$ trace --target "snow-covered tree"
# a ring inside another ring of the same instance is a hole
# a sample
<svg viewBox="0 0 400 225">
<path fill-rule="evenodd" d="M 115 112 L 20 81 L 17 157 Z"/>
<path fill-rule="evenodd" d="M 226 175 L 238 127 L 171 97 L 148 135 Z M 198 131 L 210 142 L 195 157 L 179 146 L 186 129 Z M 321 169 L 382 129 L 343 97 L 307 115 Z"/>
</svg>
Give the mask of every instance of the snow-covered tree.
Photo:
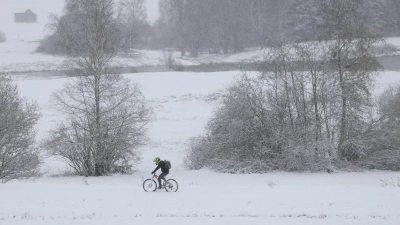
<svg viewBox="0 0 400 225">
<path fill-rule="evenodd" d="M 374 120 L 374 121 L 364 133 L 364 137 L 362 142 L 366 147 L 362 158 L 360 161 L 361 165 L 373 169 L 391 170 L 400 171 L 400 128 L 399 124 L 400 118 L 400 85 L 396 85 L 388 88 L 377 98 L 377 112 L 378 118 Z"/>
<path fill-rule="evenodd" d="M 126 38 L 126 41 L 124 41 L 128 47 L 140 47 L 144 45 L 147 38 L 149 34 L 149 25 L 147 19 L 147 14 L 144 0 L 122 0 L 118 2 L 117 17 L 119 23 L 121 35 L 124 35 L 124 38 Z"/>
<path fill-rule="evenodd" d="M 1 75 L 0 78 L 0 179 L 3 183 L 15 179 L 21 179 L 35 177 L 39 175 L 40 158 L 38 149 L 34 147 L 36 136 L 35 126 L 40 117 L 38 106 L 35 102 L 29 102 L 20 96 L 17 86 L 13 84 L 11 80 L 3 75 Z"/>
<path fill-rule="evenodd" d="M 338 91 L 337 95 L 340 99 L 340 112 L 337 116 L 338 120 L 338 154 L 341 159 L 347 159 L 352 160 L 356 159 L 360 156 L 360 152 L 351 147 L 347 148 L 346 146 L 352 146 L 352 136 L 359 132 L 359 126 L 364 113 L 368 112 L 367 108 L 372 106 L 371 95 L 372 86 L 380 66 L 376 59 L 372 54 L 370 50 L 372 46 L 380 40 L 377 32 L 374 26 L 365 22 L 360 14 L 358 10 L 358 1 L 348 0 L 326 0 L 321 3 L 320 8 L 321 19 L 320 30 L 320 38 L 324 40 L 330 51 L 328 56 L 331 63 L 330 72 L 333 77 L 337 80 L 337 85 Z"/>
<path fill-rule="evenodd" d="M 139 155 L 135 150 L 145 142 L 146 126 L 150 119 L 150 111 L 146 106 L 144 97 L 141 93 L 138 85 L 125 78 L 106 69 L 97 83 L 94 76 L 75 74 L 79 76 L 74 78 L 64 88 L 54 93 L 52 97 L 52 102 L 64 120 L 58 122 L 57 126 L 50 131 L 44 146 L 51 155 L 60 156 L 79 174 L 88 176 L 101 175 L 117 172 L 129 172 L 132 165 L 139 161 Z M 100 95 L 95 95 L 98 88 Z"/>
<path fill-rule="evenodd" d="M 276 37 L 280 27 L 280 21 L 285 1 L 273 0 L 268 1 L 256 0 L 250 0 L 246 1 L 238 0 L 222 0 L 218 1 L 206 0 L 201 1 L 191 0 L 161 0 L 159 3 L 160 14 L 159 27 L 166 30 L 164 39 L 168 39 L 168 43 L 173 47 L 184 48 L 190 48 L 194 56 L 201 50 L 209 48 L 214 48 L 225 52 L 236 51 L 241 51 L 244 47 L 264 44 L 267 37 Z"/>
<path fill-rule="evenodd" d="M 381 17 L 383 21 L 384 28 L 383 30 L 385 35 L 390 37 L 391 36 L 398 36 L 400 33 L 400 2 L 397 0 L 383 0 L 382 4 L 381 4 L 377 7 L 375 7 L 373 13 L 376 9 L 380 9 L 384 10 L 381 13 Z"/>
<path fill-rule="evenodd" d="M 45 148 L 52 154 L 63 157 L 75 171 L 82 175 L 93 176 L 103 175 L 115 172 L 125 172 L 129 170 L 129 164 L 138 160 L 134 150 L 142 143 L 146 131 L 145 126 L 150 121 L 150 110 L 146 107 L 144 98 L 140 91 L 139 86 L 130 82 L 119 74 L 117 69 L 110 68 L 113 59 L 118 53 L 122 37 L 115 32 L 116 20 L 114 16 L 114 0 L 70 0 L 68 7 L 73 7 L 73 16 L 72 21 L 66 21 L 54 16 L 53 27 L 63 38 L 63 44 L 73 50 L 65 64 L 70 72 L 69 75 L 73 77 L 72 82 L 67 84 L 65 88 L 58 91 L 53 95 L 53 103 L 65 117 L 65 121 L 58 124 L 44 143 Z M 82 32 L 74 32 L 76 27 Z"/>
<path fill-rule="evenodd" d="M 282 19 L 281 23 L 283 23 L 282 31 L 282 35 L 285 39 L 290 40 L 296 42 L 301 42 L 313 40 L 317 40 L 318 37 L 316 32 L 319 18 L 318 17 L 318 9 L 317 5 L 314 0 L 310 0 L 300 1 L 292 0 L 287 2 L 284 8 Z"/>
</svg>

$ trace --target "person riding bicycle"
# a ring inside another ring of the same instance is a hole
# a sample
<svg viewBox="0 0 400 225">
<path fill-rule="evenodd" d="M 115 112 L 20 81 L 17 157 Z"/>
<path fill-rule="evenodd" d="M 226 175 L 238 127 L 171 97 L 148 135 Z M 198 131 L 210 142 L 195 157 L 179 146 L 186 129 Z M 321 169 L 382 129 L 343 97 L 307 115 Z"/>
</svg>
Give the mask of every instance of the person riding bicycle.
<svg viewBox="0 0 400 225">
<path fill-rule="evenodd" d="M 162 188 L 161 183 L 161 179 L 165 178 L 169 173 L 169 169 L 166 166 L 165 162 L 159 159 L 161 158 L 157 157 L 152 161 L 158 166 L 150 173 L 153 174 L 157 171 L 157 170 L 161 168 L 161 172 L 163 172 L 158 176 L 158 180 L 159 184 L 158 189 L 160 189 Z"/>
</svg>

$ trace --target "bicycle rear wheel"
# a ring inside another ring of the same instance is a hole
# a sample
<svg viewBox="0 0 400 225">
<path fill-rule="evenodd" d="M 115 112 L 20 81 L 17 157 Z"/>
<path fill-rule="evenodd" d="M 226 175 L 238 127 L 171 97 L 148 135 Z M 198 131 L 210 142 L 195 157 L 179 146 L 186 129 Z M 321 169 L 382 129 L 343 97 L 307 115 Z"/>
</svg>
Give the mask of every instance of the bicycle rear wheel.
<svg viewBox="0 0 400 225">
<path fill-rule="evenodd" d="M 168 179 L 167 182 L 166 187 L 165 185 L 165 190 L 168 192 L 176 192 L 178 189 L 178 183 L 173 179 Z"/>
<path fill-rule="evenodd" d="M 154 180 L 150 179 L 146 179 L 143 183 L 143 188 L 146 192 L 151 191 L 155 192 L 154 191 L 156 190 L 157 186 L 156 182 Z"/>
</svg>

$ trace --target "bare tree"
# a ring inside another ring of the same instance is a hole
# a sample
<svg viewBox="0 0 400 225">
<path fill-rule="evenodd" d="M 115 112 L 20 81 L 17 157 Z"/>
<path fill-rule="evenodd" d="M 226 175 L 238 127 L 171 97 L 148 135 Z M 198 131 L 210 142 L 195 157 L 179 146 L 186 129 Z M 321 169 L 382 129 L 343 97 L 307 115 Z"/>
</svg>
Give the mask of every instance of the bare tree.
<svg viewBox="0 0 400 225">
<path fill-rule="evenodd" d="M 144 98 L 136 84 L 132 84 L 128 79 L 109 71 L 102 75 L 99 85 L 100 93 L 100 105 L 96 108 L 95 81 L 94 76 L 82 76 L 74 77 L 72 82 L 67 84 L 64 88 L 54 93 L 52 97 L 52 103 L 65 117 L 64 121 L 60 121 L 56 127 L 52 130 L 44 145 L 50 154 L 63 157 L 67 162 L 78 174 L 88 176 L 109 174 L 115 172 L 128 172 L 132 163 L 136 163 L 139 159 L 138 155 L 134 150 L 145 142 L 146 125 L 150 119 L 150 110 L 146 107 Z"/>
<path fill-rule="evenodd" d="M 322 140 L 330 141 L 331 137 L 330 133 L 334 126 L 335 125 L 331 118 L 328 114 L 328 110 L 336 107 L 333 101 L 327 101 L 327 99 L 331 99 L 336 95 L 335 90 L 329 87 L 331 83 L 335 83 L 334 79 L 326 73 L 328 63 L 324 56 L 326 55 L 327 50 L 323 44 L 316 42 L 305 42 L 307 43 L 295 44 L 294 46 L 296 55 L 299 61 L 299 74 L 304 73 L 301 77 L 305 82 L 305 90 L 301 92 L 303 96 L 306 95 L 306 98 L 302 96 L 303 101 L 302 100 L 303 109 L 307 108 L 310 111 L 303 110 L 304 115 L 307 115 L 308 118 L 303 121 L 308 120 L 309 125 L 314 126 L 315 142 L 324 141 Z M 313 106 L 305 106 L 310 104 Z"/>
<path fill-rule="evenodd" d="M 150 121 L 150 111 L 145 105 L 144 98 L 139 89 L 138 85 L 133 85 L 119 74 L 117 69 L 110 68 L 113 59 L 120 49 L 121 39 L 115 32 L 114 1 L 110 0 L 69 0 L 67 7 L 73 7 L 74 20 L 75 24 L 65 23 L 65 21 L 55 16 L 52 26 L 64 39 L 63 44 L 75 50 L 70 59 L 66 61 L 66 67 L 71 71 L 70 75 L 75 77 L 71 84 L 67 84 L 65 88 L 55 93 L 53 97 L 54 104 L 66 117 L 66 121 L 58 124 L 44 144 L 45 148 L 52 154 L 64 157 L 70 165 L 81 175 L 96 176 L 118 171 L 127 172 L 122 166 L 127 164 L 131 160 L 138 161 L 134 149 L 142 143 L 145 132 L 145 125 Z M 72 27 L 79 27 L 82 32 L 76 33 Z"/>
<path fill-rule="evenodd" d="M 329 96 L 333 95 L 328 88 L 323 88 L 324 82 L 329 82 L 329 76 L 325 76 L 325 61 L 319 58 L 325 55 L 323 45 L 316 43 L 308 43 L 296 44 L 280 43 L 276 44 L 272 43 L 268 50 L 262 67 L 260 79 L 265 85 L 265 91 L 267 98 L 265 107 L 270 109 L 270 114 L 274 119 L 273 127 L 281 137 L 279 144 L 281 149 L 279 152 L 281 160 L 286 161 L 282 168 L 288 170 L 301 170 L 305 169 L 316 170 L 323 170 L 330 166 L 330 162 L 329 152 L 332 150 L 327 133 L 332 124 L 332 118 L 325 117 L 327 124 L 327 129 L 323 129 L 322 125 L 323 113 L 322 107 L 323 103 L 323 96 Z M 328 107 L 332 107 L 329 103 Z"/>
<path fill-rule="evenodd" d="M 121 0 L 118 4 L 118 9 L 117 18 L 120 24 L 121 28 L 121 33 L 124 33 L 124 38 L 126 38 L 126 42 L 128 47 L 132 48 L 133 47 L 139 47 L 139 38 L 145 39 L 148 32 L 147 11 L 146 13 L 145 2 L 144 0 Z"/>
<path fill-rule="evenodd" d="M 363 112 L 366 112 L 365 107 L 371 106 L 370 89 L 380 67 L 375 57 L 372 55 L 370 50 L 373 45 L 379 41 L 379 37 L 374 27 L 367 24 L 363 21 L 357 8 L 359 1 L 347 0 L 329 0 L 322 3 L 320 9 L 321 17 L 323 21 L 320 28 L 322 40 L 325 40 L 330 50 L 331 71 L 332 75 L 336 77 L 341 102 L 339 119 L 338 146 L 338 154 L 341 159 L 346 158 L 350 160 L 357 158 L 357 154 L 350 152 L 346 152 L 346 142 L 352 135 L 350 127 L 360 117 Z"/>
<path fill-rule="evenodd" d="M 286 0 L 283 7 L 282 12 L 278 20 L 279 26 L 279 35 L 285 39 L 290 41 L 297 42 L 313 41 L 317 40 L 317 35 L 316 31 L 318 18 L 317 12 L 318 7 L 317 0 L 305 0 L 301 1 L 291 0 Z"/>
<path fill-rule="evenodd" d="M 260 46 L 264 44 L 267 37 L 272 38 L 279 39 L 283 29 L 283 25 L 282 20 L 287 17 L 291 17 L 293 13 L 284 14 L 285 9 L 295 1 L 269 0 L 217 0 L 204 0 L 200 1 L 192 0 L 159 0 L 160 18 L 159 27 L 164 28 L 163 33 L 162 40 L 168 39 L 168 47 L 191 48 L 192 55 L 196 55 L 198 51 L 209 48 L 215 48 L 218 50 L 222 50 L 226 53 L 233 51 L 241 51 L 246 47 Z M 305 31 L 308 24 L 302 24 L 300 32 Z M 297 19 L 300 23 L 305 20 Z M 305 11 L 299 8 L 298 12 Z M 288 31 L 292 28 L 288 26 Z"/>
<path fill-rule="evenodd" d="M 38 106 L 35 102 L 30 103 L 25 99 L 20 96 L 17 86 L 12 83 L 11 79 L 7 78 L 2 74 L 0 77 L 0 180 L 4 183 L 14 179 L 21 179 L 35 177 L 39 175 L 40 158 L 38 149 L 34 147 L 36 136 L 35 126 L 40 117 Z"/>
</svg>

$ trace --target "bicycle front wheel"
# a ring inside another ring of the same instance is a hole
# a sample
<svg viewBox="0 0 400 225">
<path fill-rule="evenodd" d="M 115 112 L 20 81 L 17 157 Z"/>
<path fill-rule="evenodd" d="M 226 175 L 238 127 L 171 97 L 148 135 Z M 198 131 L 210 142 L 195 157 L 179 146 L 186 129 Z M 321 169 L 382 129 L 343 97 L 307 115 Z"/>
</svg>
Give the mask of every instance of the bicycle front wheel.
<svg viewBox="0 0 400 225">
<path fill-rule="evenodd" d="M 152 191 L 154 192 L 156 190 L 157 186 L 156 182 L 154 180 L 150 179 L 146 179 L 143 183 L 143 189 L 147 192 Z"/>
<path fill-rule="evenodd" d="M 167 183 L 165 187 L 165 190 L 169 192 L 176 192 L 178 189 L 178 183 L 173 179 L 169 179 L 168 178 Z"/>
</svg>

